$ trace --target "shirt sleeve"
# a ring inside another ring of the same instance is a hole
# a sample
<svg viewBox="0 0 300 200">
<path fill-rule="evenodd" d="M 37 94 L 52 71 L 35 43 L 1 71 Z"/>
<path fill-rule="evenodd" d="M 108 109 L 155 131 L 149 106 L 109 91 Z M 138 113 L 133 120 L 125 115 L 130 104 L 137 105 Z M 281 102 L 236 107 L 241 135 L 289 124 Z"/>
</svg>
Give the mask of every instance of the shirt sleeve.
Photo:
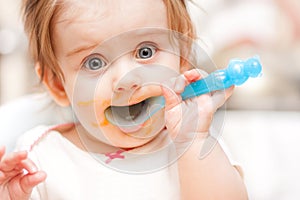
<svg viewBox="0 0 300 200">
<path fill-rule="evenodd" d="M 231 152 L 230 151 L 230 150 L 222 138 L 221 136 L 218 140 L 218 142 L 224 152 L 229 160 L 233 167 L 235 167 L 238 172 L 243 179 L 244 175 L 242 167 L 240 163 L 234 159 L 234 158 Z"/>
</svg>

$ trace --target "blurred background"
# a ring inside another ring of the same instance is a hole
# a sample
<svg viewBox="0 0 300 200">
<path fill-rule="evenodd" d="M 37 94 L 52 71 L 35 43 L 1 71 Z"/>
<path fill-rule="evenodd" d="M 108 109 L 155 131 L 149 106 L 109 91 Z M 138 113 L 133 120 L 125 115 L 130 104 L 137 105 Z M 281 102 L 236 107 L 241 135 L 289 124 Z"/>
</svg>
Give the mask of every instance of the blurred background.
<svg viewBox="0 0 300 200">
<path fill-rule="evenodd" d="M 3 104 L 21 96 L 28 93 L 33 92 L 33 87 L 36 88 L 38 82 L 34 73 L 34 69 L 32 64 L 27 53 L 28 53 L 26 36 L 24 35 L 23 30 L 22 21 L 20 13 L 20 0 L 14 0 L 10 1 L 0 0 L 0 104 Z"/>
<path fill-rule="evenodd" d="M 244 170 L 245 180 L 249 193 L 250 199 L 273 200 L 290 199 L 300 199 L 300 171 L 300 116 L 300 0 L 194 0 L 202 9 L 191 4 L 190 9 L 200 37 L 206 44 L 208 53 L 217 66 L 226 66 L 229 60 L 233 58 L 245 59 L 258 54 L 263 65 L 263 76 L 257 79 L 250 80 L 242 86 L 236 88 L 235 92 L 226 105 L 226 119 L 224 125 L 223 137 L 228 144 L 234 156 L 241 164 Z M 0 105 L 4 105 L 25 95 L 40 91 L 39 83 L 34 72 L 34 68 L 27 51 L 27 42 L 23 31 L 20 14 L 20 1 L 14 0 L 8 1 L 0 0 Z"/>
</svg>

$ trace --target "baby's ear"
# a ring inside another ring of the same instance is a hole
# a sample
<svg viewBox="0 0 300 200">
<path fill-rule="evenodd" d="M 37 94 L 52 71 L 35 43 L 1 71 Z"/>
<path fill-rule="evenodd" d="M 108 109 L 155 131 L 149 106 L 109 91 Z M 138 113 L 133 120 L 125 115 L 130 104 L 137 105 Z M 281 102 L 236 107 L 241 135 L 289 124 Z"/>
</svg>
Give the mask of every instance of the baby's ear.
<svg viewBox="0 0 300 200">
<path fill-rule="evenodd" d="M 39 63 L 38 62 L 35 66 L 35 70 L 40 79 L 42 78 L 42 81 L 43 83 L 46 87 L 52 97 L 58 105 L 65 107 L 70 105 L 70 102 L 63 86 L 62 81 L 59 77 L 55 76 L 51 70 L 47 68 L 46 67 L 43 75 L 45 76 L 41 77 L 42 75 L 42 71 L 41 67 Z"/>
</svg>

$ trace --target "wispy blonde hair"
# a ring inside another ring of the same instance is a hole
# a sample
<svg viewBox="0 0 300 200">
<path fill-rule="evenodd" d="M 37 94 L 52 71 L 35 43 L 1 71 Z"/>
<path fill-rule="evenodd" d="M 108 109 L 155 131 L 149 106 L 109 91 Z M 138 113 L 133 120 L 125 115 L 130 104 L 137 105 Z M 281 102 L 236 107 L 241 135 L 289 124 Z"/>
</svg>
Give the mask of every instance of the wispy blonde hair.
<svg viewBox="0 0 300 200">
<path fill-rule="evenodd" d="M 55 21 L 55 18 L 59 15 L 59 11 L 62 7 L 61 0 L 23 0 L 22 5 L 22 9 L 24 25 L 24 29 L 29 41 L 29 50 L 31 55 L 34 62 L 39 64 L 41 68 L 41 80 L 43 80 L 46 68 L 49 68 L 53 75 L 58 78 L 63 80 L 64 77 L 57 61 L 54 50 L 52 34 Z M 185 0 L 163 0 L 166 7 L 167 13 L 167 17 L 169 29 L 177 32 L 192 40 L 196 38 L 195 30 L 186 6 Z M 192 46 L 189 44 L 189 48 Z"/>
</svg>

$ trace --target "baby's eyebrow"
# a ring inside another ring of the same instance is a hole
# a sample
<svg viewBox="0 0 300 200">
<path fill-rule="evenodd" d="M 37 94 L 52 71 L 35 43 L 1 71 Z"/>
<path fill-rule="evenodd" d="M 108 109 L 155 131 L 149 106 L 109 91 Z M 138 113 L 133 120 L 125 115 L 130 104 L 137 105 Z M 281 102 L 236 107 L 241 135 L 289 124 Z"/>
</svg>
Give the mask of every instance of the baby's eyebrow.
<svg viewBox="0 0 300 200">
<path fill-rule="evenodd" d="M 95 48 L 96 48 L 97 45 L 95 43 L 94 45 L 90 45 L 80 46 L 75 48 L 69 52 L 67 53 L 67 57 L 69 57 L 82 52 L 85 51 L 90 51 Z"/>
<path fill-rule="evenodd" d="M 159 31 L 155 29 L 153 30 L 149 28 L 144 29 L 146 30 L 135 30 L 132 34 L 130 31 L 131 35 L 131 37 L 140 38 L 152 36 L 166 35 L 167 32 L 165 30 L 163 31 Z M 91 44 L 91 43 L 87 45 L 83 45 L 75 48 L 68 52 L 66 55 L 68 57 L 74 56 L 76 54 L 86 51 L 90 51 L 94 49 L 98 46 L 99 46 L 100 42 L 97 43 L 93 44 Z"/>
</svg>

